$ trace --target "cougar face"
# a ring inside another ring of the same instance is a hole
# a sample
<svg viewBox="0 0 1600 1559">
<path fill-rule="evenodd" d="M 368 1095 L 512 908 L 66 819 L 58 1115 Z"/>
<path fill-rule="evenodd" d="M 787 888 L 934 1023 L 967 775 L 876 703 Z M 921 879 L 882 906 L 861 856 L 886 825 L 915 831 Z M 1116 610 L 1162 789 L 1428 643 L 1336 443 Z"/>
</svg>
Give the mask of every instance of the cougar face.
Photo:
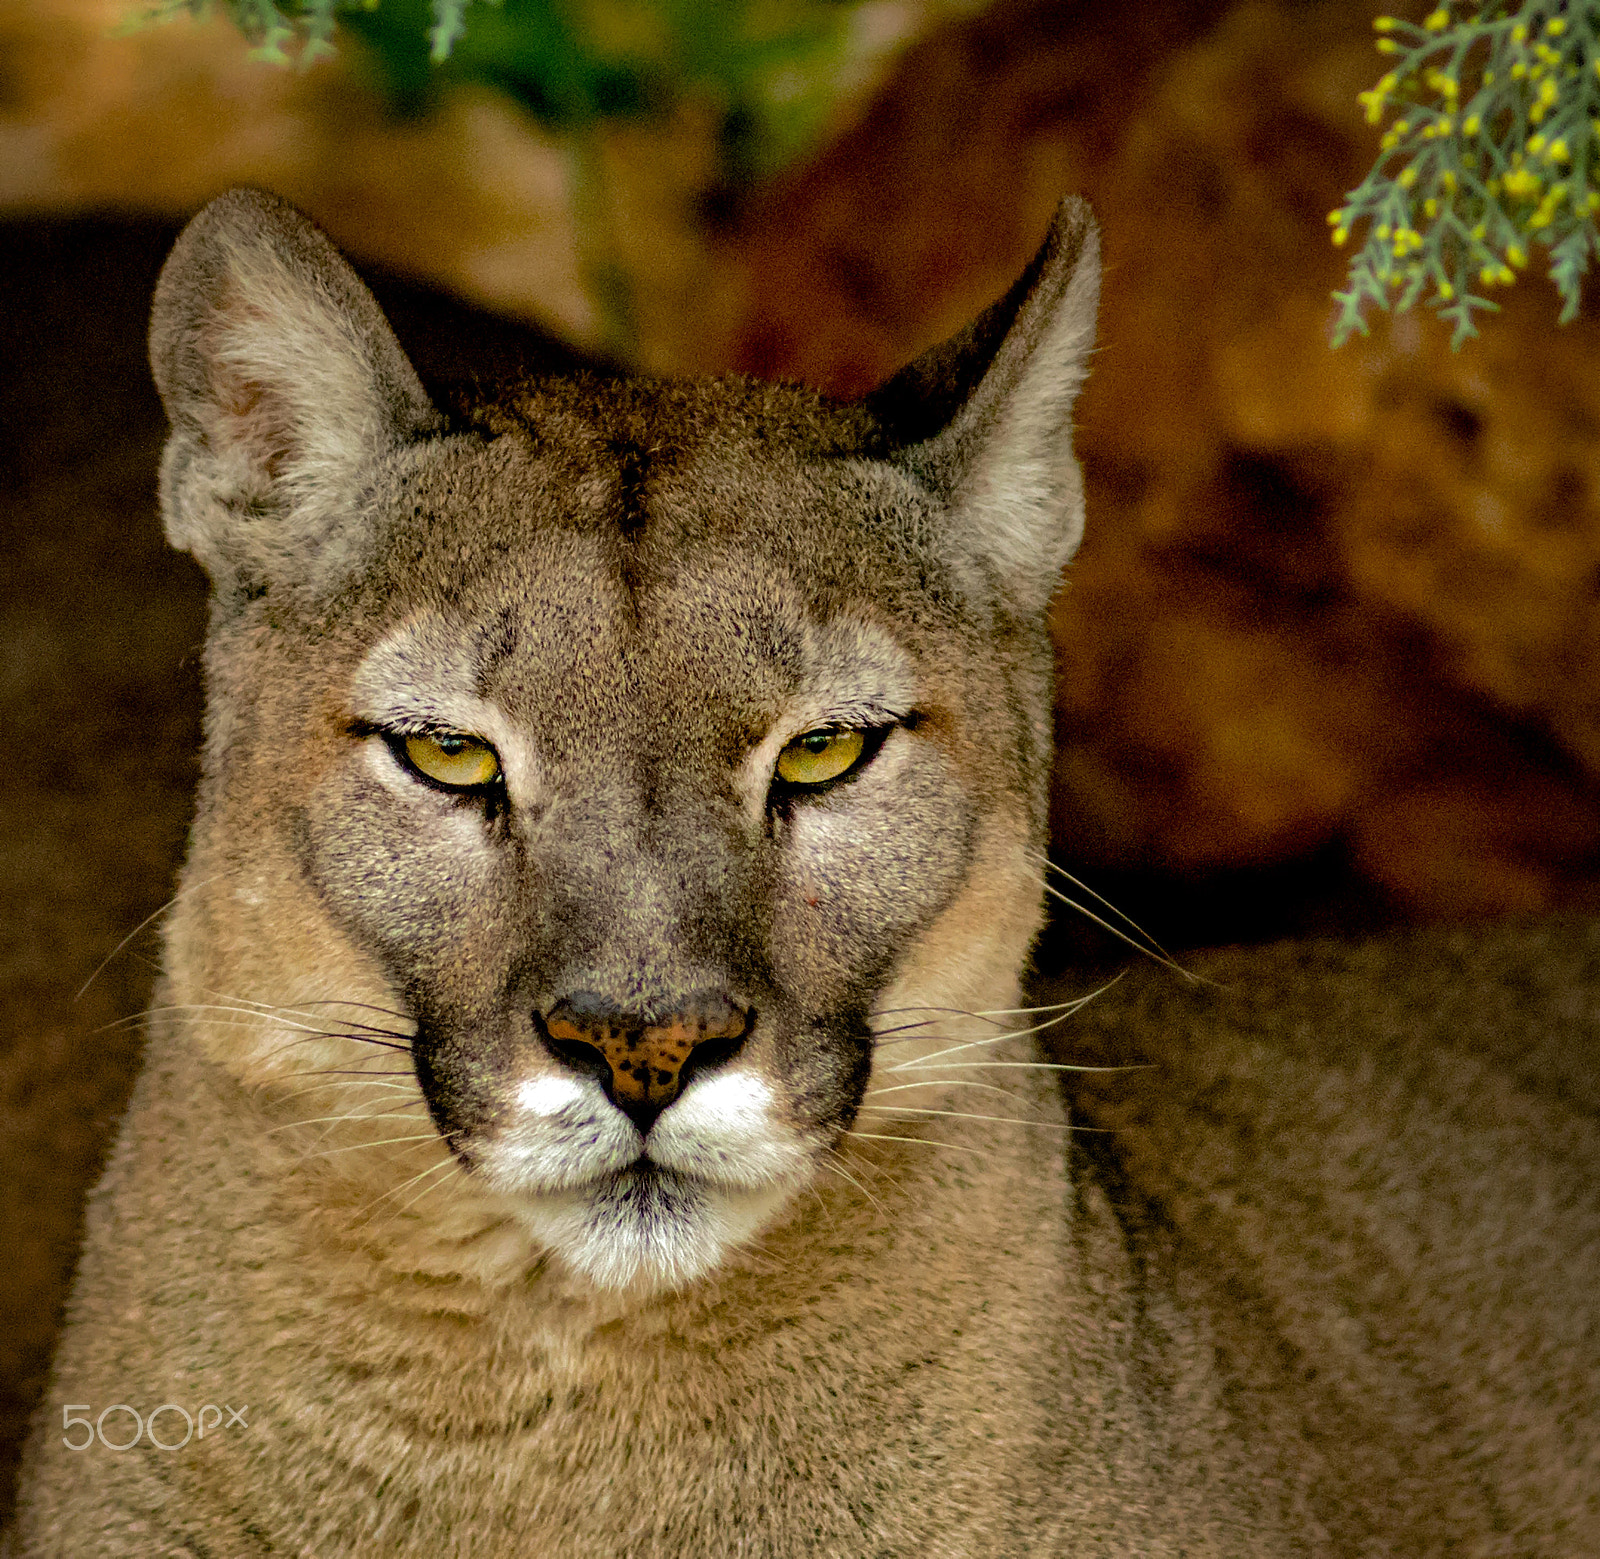
<svg viewBox="0 0 1600 1559">
<path fill-rule="evenodd" d="M 802 1183 L 852 1118 L 871 1067 L 873 1005 L 906 948 L 956 895 L 972 865 L 974 792 L 1000 789 L 998 755 L 1018 736 L 961 673 L 970 652 L 955 585 L 932 559 L 900 558 L 859 522 L 846 555 L 876 576 L 873 596 L 806 553 L 819 525 L 849 526 L 802 467 L 730 503 L 732 451 L 701 452 L 643 405 L 640 445 L 671 444 L 677 470 L 608 455 L 600 428 L 582 428 L 581 443 L 600 448 L 569 504 L 545 514 L 514 500 L 474 515 L 489 562 L 462 570 L 459 520 L 444 501 L 489 457 L 507 494 L 549 491 L 579 452 L 541 449 L 536 428 L 558 420 L 536 405 L 490 440 L 469 436 L 403 483 L 413 502 L 380 519 L 384 550 L 404 557 L 336 609 L 374 626 L 314 708 L 333 711 L 314 787 L 300 800 L 300 865 L 343 933 L 378 961 L 416 1026 L 412 1055 L 432 1120 L 464 1166 L 522 1203 L 530 1224 L 607 1280 L 634 1266 L 692 1275 Z M 918 629 L 895 637 L 884 621 L 916 596 Z M 406 590 L 404 576 L 449 582 L 443 590 Z"/>
<path fill-rule="evenodd" d="M 170 263 L 157 306 L 153 353 L 175 429 L 163 478 L 170 533 L 205 562 L 215 583 L 206 792 L 190 872 L 202 883 L 184 935 L 199 951 L 171 962 L 179 987 L 226 989 L 267 1011 L 315 1001 L 373 1006 L 408 1055 L 387 1088 L 419 1088 L 426 1115 L 474 1194 L 495 1197 L 531 1240 L 607 1288 L 684 1284 L 767 1224 L 807 1184 L 856 1118 L 887 1009 L 1006 1002 L 1040 914 L 1036 867 L 1048 749 L 1048 642 L 1041 631 L 1055 570 L 1076 537 L 1060 534 L 1059 504 L 1035 535 L 982 524 L 982 511 L 1019 466 L 1029 479 L 1077 492 L 1065 443 L 1041 454 L 1015 444 L 1038 435 L 1005 403 L 985 404 L 996 343 L 1014 337 L 1031 304 L 1034 332 L 1086 331 L 1093 286 L 1064 316 L 1035 273 L 1008 306 L 1009 336 L 992 327 L 955 414 L 911 374 L 871 403 L 840 408 L 800 390 L 731 382 L 544 381 L 457 410 L 451 419 L 430 405 L 367 293 L 317 233 L 276 201 L 228 196 L 192 227 Z M 329 1044 L 230 1041 L 232 1064 L 255 1083 L 290 1082 L 339 1058 Z M 1078 353 L 1056 354 L 1043 395 L 1070 403 Z"/>
</svg>

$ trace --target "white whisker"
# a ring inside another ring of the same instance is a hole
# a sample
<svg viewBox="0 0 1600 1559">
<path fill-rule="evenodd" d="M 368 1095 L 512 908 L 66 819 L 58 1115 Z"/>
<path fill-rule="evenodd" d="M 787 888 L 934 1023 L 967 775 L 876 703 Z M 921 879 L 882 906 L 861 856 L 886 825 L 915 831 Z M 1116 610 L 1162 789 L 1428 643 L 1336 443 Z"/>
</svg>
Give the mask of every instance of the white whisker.
<svg viewBox="0 0 1600 1559">
<path fill-rule="evenodd" d="M 879 1199 L 838 1161 L 838 1155 L 831 1151 L 821 1161 L 824 1167 L 839 1175 L 858 1190 L 881 1212 L 887 1216 L 887 1210 Z"/>
<path fill-rule="evenodd" d="M 316 1157 L 324 1157 L 336 1154 L 407 1143 L 436 1142 L 441 1141 L 441 1134 L 434 1129 L 427 1132 L 376 1141 L 345 1145 L 340 1147 L 325 1150 L 309 1156 Z"/>
<path fill-rule="evenodd" d="M 421 1189 L 395 1210 L 395 1216 L 402 1215 L 424 1196 L 444 1185 L 450 1177 L 449 1173 L 431 1185 L 424 1184 Z M 444 1163 L 443 1167 L 451 1173 L 458 1173 L 462 1170 L 460 1165 L 453 1157 Z M 426 1173 L 427 1177 L 439 1171 L 440 1165 L 435 1165 Z M 425 1176 L 415 1176 L 407 1184 L 414 1183 Z"/>
<path fill-rule="evenodd" d="M 363 1032 L 353 1032 L 348 1029 L 325 1029 L 285 1016 L 291 1009 L 271 1009 L 223 1003 L 192 1003 L 188 1004 L 167 1004 L 151 1008 L 136 1018 L 117 1020 L 106 1029 L 121 1027 L 150 1016 L 165 1014 L 194 1015 L 217 1013 L 227 1016 L 203 1018 L 207 1026 L 257 1028 L 265 1024 L 293 1030 L 306 1036 L 306 1041 L 292 1041 L 288 1043 L 299 1043 L 318 1038 L 343 1040 L 410 1052 L 410 1036 L 357 1023 L 353 1027 Z"/>
<path fill-rule="evenodd" d="M 220 879 L 225 873 L 217 873 L 198 882 L 183 886 L 153 912 L 142 920 L 125 936 L 101 962 L 73 996 L 73 1003 L 80 999 L 105 969 L 136 937 L 154 922 L 174 907 L 181 898 Z"/>
<path fill-rule="evenodd" d="M 380 1081 L 379 1077 L 414 1075 L 407 1073 L 385 1073 L 369 1078 L 354 1074 L 314 1084 L 274 1096 L 277 1102 L 286 1102 L 319 1091 L 334 1089 L 363 1087 L 414 1094 L 418 1091 L 414 1085 L 410 1087 L 403 1083 Z"/>
<path fill-rule="evenodd" d="M 339 1006 L 374 1012 L 398 1019 L 404 1022 L 415 1022 L 411 1014 L 381 1007 L 374 1004 L 335 998 L 319 998 L 289 1004 L 291 1008 L 303 1008 L 323 1006 Z"/>
<path fill-rule="evenodd" d="M 1169 968 L 1187 980 L 1194 982 L 1200 979 L 1167 955 L 1144 945 L 1049 883 L 1045 881 L 1042 885 L 1045 893 L 1079 913 L 1144 956 Z"/>
<path fill-rule="evenodd" d="M 304 1027 L 309 1032 L 327 1032 L 310 1023 L 299 1023 L 291 1020 L 315 1018 L 316 1014 L 305 1012 L 304 1007 L 312 1005 L 335 1004 L 317 1001 L 299 1004 L 277 1004 L 261 1002 L 251 998 L 231 997 L 224 992 L 207 992 L 217 997 L 219 1002 L 227 1004 L 227 1009 L 239 1013 L 254 1013 L 270 1017 L 287 1025 Z M 414 1035 L 403 1035 L 394 1030 L 352 1020 L 349 1026 L 388 1038 L 410 1040 Z M 352 1003 L 341 1003 L 345 1005 L 363 1005 Z"/>
<path fill-rule="evenodd" d="M 354 1226 L 359 1228 L 369 1222 L 383 1202 L 402 1193 L 409 1187 L 438 1173 L 445 1168 L 459 1170 L 460 1166 L 454 1158 L 450 1157 L 423 1170 L 375 1198 L 367 1207 Z M 398 1215 L 412 1204 L 408 1201 L 404 1206 L 395 1210 Z"/>
<path fill-rule="evenodd" d="M 1011 1098 L 1016 1097 L 1015 1090 L 973 1080 L 949 1078 L 871 1088 L 864 1093 L 863 1101 L 881 1095 L 904 1091 L 924 1091 L 941 1084 L 952 1087 L 961 1087 L 992 1092 Z"/>
<path fill-rule="evenodd" d="M 1172 962 L 1170 954 L 1153 936 L 1122 910 L 1095 890 L 1062 867 L 1043 852 L 1035 852 L 1032 858 L 1044 867 L 1047 872 L 1054 872 L 1078 890 L 1086 894 L 1125 924 L 1148 944 L 1161 959 Z"/>
<path fill-rule="evenodd" d="M 931 1062 L 940 1056 L 1042 1032 L 1063 1022 L 1118 983 L 1123 975 L 1119 974 L 1095 990 L 1052 1009 L 1055 1015 L 1037 1024 L 974 1040 L 963 1042 L 921 1058 L 921 1062 Z M 971 1014 L 976 1017 L 983 1014 Z"/>
<path fill-rule="evenodd" d="M 1149 1063 L 1114 1065 L 1092 1065 L 1045 1062 L 981 1061 L 958 1063 L 939 1063 L 905 1062 L 886 1068 L 886 1072 L 900 1073 L 918 1070 L 998 1069 L 1002 1068 L 1061 1071 L 1086 1073 L 1115 1072 L 1148 1069 Z"/>
<path fill-rule="evenodd" d="M 852 1129 L 843 1134 L 852 1137 L 866 1140 L 903 1142 L 916 1145 L 970 1152 L 987 1157 L 994 1156 L 964 1144 L 946 1143 L 933 1139 L 905 1137 L 888 1134 L 856 1131 Z"/>
<path fill-rule="evenodd" d="M 325 1117 L 308 1118 L 275 1126 L 267 1129 L 267 1135 L 320 1124 L 395 1119 L 414 1119 L 399 1111 L 386 1112 L 351 1112 Z M 425 1102 L 418 1099 L 417 1104 Z"/>
<path fill-rule="evenodd" d="M 1071 1129 L 1068 1125 L 1058 1122 L 1040 1121 L 1009 1117 L 997 1117 L 966 1112 L 907 1106 L 869 1106 L 864 1104 L 859 1107 L 861 1112 L 881 1113 L 893 1115 L 916 1114 L 1035 1127 L 1066 1131 Z"/>
</svg>

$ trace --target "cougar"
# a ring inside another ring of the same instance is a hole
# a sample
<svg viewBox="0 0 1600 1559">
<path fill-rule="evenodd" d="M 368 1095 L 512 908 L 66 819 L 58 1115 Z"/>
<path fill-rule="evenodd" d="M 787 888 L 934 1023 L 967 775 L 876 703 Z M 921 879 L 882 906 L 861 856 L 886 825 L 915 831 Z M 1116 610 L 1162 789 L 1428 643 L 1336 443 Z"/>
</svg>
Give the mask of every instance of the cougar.
<svg viewBox="0 0 1600 1559">
<path fill-rule="evenodd" d="M 1046 896 L 1052 661 L 1046 614 L 1083 522 L 1070 416 L 1091 352 L 1099 263 L 1089 209 L 1069 199 L 1021 280 L 973 324 L 852 405 L 761 382 L 544 373 L 430 395 L 362 283 L 311 223 L 273 196 L 239 190 L 208 206 L 182 235 L 157 287 L 151 360 L 172 427 L 161 476 L 166 529 L 212 581 L 203 780 L 139 1083 L 97 1192 L 54 1377 L 26 1457 L 15 1553 L 91 1556 L 774 1556 L 1600 1554 L 1600 1221 L 1595 1192 L 1600 935 L 1578 921 L 1499 948 L 1497 1007 L 1473 995 L 1486 941 L 1416 937 L 1387 960 L 1357 947 L 1218 966 L 1190 993 L 1162 974 L 1027 1004 L 1024 979 Z M 1096 1082 L 1067 1112 L 1061 1079 Z"/>
</svg>

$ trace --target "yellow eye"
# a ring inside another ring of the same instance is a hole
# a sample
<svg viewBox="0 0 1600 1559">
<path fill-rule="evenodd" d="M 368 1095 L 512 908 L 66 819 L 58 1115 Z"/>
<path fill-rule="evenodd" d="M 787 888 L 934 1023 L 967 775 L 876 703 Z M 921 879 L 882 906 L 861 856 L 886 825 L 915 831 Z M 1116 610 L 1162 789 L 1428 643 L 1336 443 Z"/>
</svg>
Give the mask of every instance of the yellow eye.
<svg viewBox="0 0 1600 1559">
<path fill-rule="evenodd" d="M 403 738 L 405 756 L 412 766 L 425 776 L 439 784 L 453 788 L 471 788 L 486 785 L 500 778 L 500 768 L 497 756 L 490 746 L 472 737 L 454 733 L 434 737 L 413 735 Z"/>
<path fill-rule="evenodd" d="M 859 760 L 866 744 L 866 733 L 858 729 L 823 727 L 804 733 L 784 747 L 777 759 L 777 777 L 791 784 L 806 786 L 820 785 L 845 773 Z"/>
</svg>

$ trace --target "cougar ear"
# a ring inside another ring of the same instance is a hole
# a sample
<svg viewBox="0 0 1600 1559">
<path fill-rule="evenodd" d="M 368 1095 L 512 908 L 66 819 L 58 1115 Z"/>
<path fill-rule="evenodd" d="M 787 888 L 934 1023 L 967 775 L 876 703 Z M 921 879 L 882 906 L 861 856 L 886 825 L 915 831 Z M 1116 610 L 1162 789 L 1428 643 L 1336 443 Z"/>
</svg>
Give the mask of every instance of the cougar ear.
<svg viewBox="0 0 1600 1559">
<path fill-rule="evenodd" d="M 869 396 L 869 403 L 898 460 L 936 491 L 950 509 L 957 546 L 993 571 L 1018 607 L 1042 611 L 1082 536 L 1083 481 L 1071 448 L 1071 412 L 1093 344 L 1099 280 L 1099 232 L 1085 200 L 1064 199 L 1040 250 L 1012 288 L 967 328 L 912 362 Z"/>
<path fill-rule="evenodd" d="M 443 424 L 370 293 L 322 232 L 288 203 L 260 191 L 239 188 L 210 203 L 187 225 L 162 271 L 155 295 L 150 341 L 153 374 L 172 426 L 162 468 L 162 504 L 169 542 L 196 555 L 220 591 L 312 584 L 352 565 L 358 540 L 352 513 L 373 461 Z"/>
</svg>

